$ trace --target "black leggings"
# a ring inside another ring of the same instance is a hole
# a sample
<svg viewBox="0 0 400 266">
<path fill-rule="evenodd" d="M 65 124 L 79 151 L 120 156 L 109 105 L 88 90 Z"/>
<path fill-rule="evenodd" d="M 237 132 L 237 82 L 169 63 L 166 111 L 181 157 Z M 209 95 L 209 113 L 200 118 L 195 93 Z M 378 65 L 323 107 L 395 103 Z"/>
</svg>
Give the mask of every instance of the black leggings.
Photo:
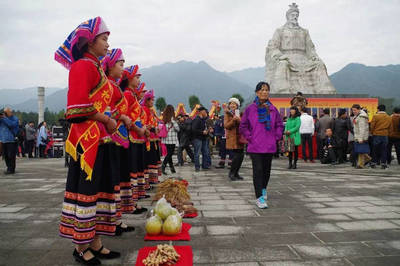
<svg viewBox="0 0 400 266">
<path fill-rule="evenodd" d="M 167 150 L 167 154 L 164 159 L 163 162 L 163 164 L 165 167 L 168 162 L 170 168 L 171 168 L 175 167 L 173 165 L 172 157 L 174 153 L 175 148 L 175 144 L 166 144 Z"/>
<path fill-rule="evenodd" d="M 294 161 L 297 162 L 298 158 L 298 146 L 295 146 L 295 148 L 294 152 L 289 152 L 289 161 L 290 163 L 293 159 L 293 153 L 294 155 Z"/>
<path fill-rule="evenodd" d="M 253 176 L 253 183 L 255 190 L 256 197 L 257 199 L 262 196 L 262 190 L 267 188 L 269 181 L 270 177 L 272 157 L 274 155 L 271 153 L 251 153 L 250 156 L 252 160 Z"/>
<path fill-rule="evenodd" d="M 233 151 L 232 149 L 233 155 L 233 157 L 230 172 L 232 175 L 237 176 L 239 175 L 239 171 L 242 164 L 244 158 L 244 154 L 243 149 L 234 149 Z"/>
<path fill-rule="evenodd" d="M 45 153 L 46 145 L 40 144 L 39 147 L 39 154 L 40 158 L 44 158 L 46 157 Z"/>
</svg>

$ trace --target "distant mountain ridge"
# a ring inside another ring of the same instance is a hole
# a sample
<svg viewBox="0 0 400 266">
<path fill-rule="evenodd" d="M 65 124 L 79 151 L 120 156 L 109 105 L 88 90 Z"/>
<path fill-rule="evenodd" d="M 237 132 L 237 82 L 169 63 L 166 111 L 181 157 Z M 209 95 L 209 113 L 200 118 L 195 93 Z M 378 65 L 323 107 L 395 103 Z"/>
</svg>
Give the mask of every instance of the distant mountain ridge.
<svg viewBox="0 0 400 266">
<path fill-rule="evenodd" d="M 211 100 L 224 100 L 229 98 L 232 94 L 237 93 L 244 95 L 249 93 L 251 89 L 248 85 L 231 77 L 225 73 L 216 70 L 203 61 L 197 63 L 185 61 L 180 61 L 175 63 L 168 63 L 143 69 L 142 72 L 142 78 L 145 83 L 147 88 L 155 88 L 156 97 L 164 97 L 167 103 L 172 103 L 175 107 L 179 102 L 183 102 L 187 107 L 188 97 L 191 95 L 197 95 L 202 103 L 206 106 L 210 105 Z"/>
<path fill-rule="evenodd" d="M 372 66 L 367 66 L 363 64 L 355 63 L 350 63 L 339 71 L 329 76 L 338 94 L 367 94 L 372 97 L 395 98 L 399 104 L 400 102 L 400 65 Z M 253 80 L 264 80 L 265 76 L 265 67 L 259 67 L 257 68 L 251 68 L 228 73 L 231 77 L 243 82 L 250 86 L 255 87 Z"/>
<path fill-rule="evenodd" d="M 374 97 L 395 98 L 400 99 L 400 65 L 372 66 L 367 66 L 363 64 L 353 63 L 347 65 L 341 70 L 335 73 L 330 76 L 332 82 L 339 93 L 364 93 Z"/>
<path fill-rule="evenodd" d="M 5 105 L 13 105 L 11 106 L 27 101 L 31 99 L 37 99 L 37 87 L 29 87 L 31 88 L 17 89 L 0 89 L 0 107 L 4 106 Z M 46 95 L 50 95 L 61 89 L 62 88 L 56 88 L 48 87 L 50 88 L 46 88 Z"/>
<path fill-rule="evenodd" d="M 175 63 L 167 63 L 142 69 L 142 81 L 146 82 L 146 88 L 155 90 L 156 97 L 164 97 L 167 103 L 175 106 L 182 101 L 188 107 L 188 96 L 197 95 L 204 106 L 209 107 L 211 100 L 227 101 L 233 93 L 239 93 L 246 99 L 252 95 L 254 88 L 258 81 L 265 80 L 264 67 L 249 68 L 231 72 L 222 72 L 213 68 L 204 61 L 197 62 L 180 61 Z M 356 63 L 352 63 L 330 76 L 331 80 L 339 94 L 367 94 L 371 96 L 389 98 L 394 96 L 400 104 L 400 65 L 374 66 L 368 66 Z M 20 90 L 0 90 L 0 107 L 10 105 L 16 110 L 27 111 L 37 111 L 37 88 L 28 88 Z M 51 111 L 57 112 L 66 108 L 67 89 L 57 88 L 46 88 L 45 106 Z"/>
</svg>

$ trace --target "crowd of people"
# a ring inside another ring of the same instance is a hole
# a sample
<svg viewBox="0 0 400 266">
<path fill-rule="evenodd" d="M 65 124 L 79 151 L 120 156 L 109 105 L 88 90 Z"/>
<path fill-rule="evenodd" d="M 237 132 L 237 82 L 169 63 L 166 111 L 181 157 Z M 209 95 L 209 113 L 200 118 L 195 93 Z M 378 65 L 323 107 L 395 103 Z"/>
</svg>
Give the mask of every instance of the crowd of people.
<svg viewBox="0 0 400 266">
<path fill-rule="evenodd" d="M 86 265 L 100 265 L 100 259 L 112 259 L 120 256 L 119 252 L 103 247 L 102 236 L 119 235 L 136 230 L 122 221 L 122 215 L 133 215 L 147 212 L 146 208 L 140 206 L 140 200 L 149 197 L 149 192 L 157 184 L 161 174 L 176 173 L 175 166 L 183 166 L 185 162 L 193 164 L 195 172 L 212 169 L 212 146 L 218 146 L 219 160 L 215 167 L 220 169 L 230 166 L 226 177 L 233 182 L 245 179 L 239 172 L 246 152 L 251 157 L 256 204 L 260 209 L 268 208 L 268 186 L 273 158 L 285 154 L 289 161 L 288 169 L 297 169 L 299 156 L 299 146 L 302 145 L 302 159 L 313 164 L 318 158 L 322 163 L 340 164 L 350 160 L 356 168 L 362 168 L 369 164 L 372 168 L 379 164 L 385 169 L 391 161 L 391 150 L 394 145 L 399 161 L 400 149 L 400 109 L 396 108 L 391 116 L 385 113 L 385 106 L 381 105 L 369 124 L 367 112 L 357 104 L 353 105 L 351 114 L 347 114 L 346 110 L 339 110 L 339 118 L 331 118 L 327 108 L 321 118 L 312 117 L 304 104 L 291 106 L 289 117 L 282 118 L 279 112 L 269 99 L 270 87 L 267 82 L 259 82 L 256 87 L 254 101 L 240 111 L 242 103 L 236 98 L 230 98 L 221 115 L 211 116 L 204 106 L 198 107 L 195 118 L 183 113 L 176 117 L 173 105 L 167 105 L 160 118 L 154 108 L 154 90 L 147 89 L 138 65 L 125 66 L 125 56 L 120 48 L 110 49 L 108 42 L 110 32 L 100 16 L 79 25 L 55 53 L 55 60 L 69 70 L 66 119 L 70 125 L 68 137 L 65 142 L 65 149 L 71 158 L 68 171 L 59 231 L 61 236 L 72 240 L 75 245 L 72 256 L 79 262 Z M 9 159 L 17 152 L 19 125 L 18 120 L 8 107 L 0 117 L 0 133 L 3 150 L 9 173 L 15 173 L 15 160 Z M 23 153 L 32 158 L 32 147 L 36 145 L 40 156 L 44 156 L 49 136 L 44 121 L 36 131 L 32 122 L 25 126 Z M 315 158 L 313 141 L 314 135 L 318 146 Z M 177 150 L 177 165 L 172 159 Z"/>
<path fill-rule="evenodd" d="M 25 125 L 14 115 L 12 110 L 9 106 L 0 112 L 0 155 L 2 155 L 6 163 L 7 168 L 4 174 L 8 175 L 11 174 L 15 174 L 16 164 L 16 157 L 41 158 L 47 158 L 48 156 L 52 157 L 51 148 L 53 143 L 51 133 L 48 128 L 45 121 L 41 122 L 37 128 L 35 126 L 33 120 Z"/>
<path fill-rule="evenodd" d="M 400 108 L 394 108 L 392 116 L 387 114 L 385 105 L 379 105 L 377 113 L 373 115 L 370 123 L 367 110 L 362 109 L 359 104 L 354 104 L 351 109 L 351 114 L 347 113 L 346 109 L 340 109 L 336 118 L 331 117 L 329 109 L 324 109 L 322 115 L 319 119 L 311 117 L 307 108 L 303 107 L 300 114 L 295 106 L 291 106 L 290 117 L 286 120 L 285 131 L 285 135 L 294 138 L 294 162 L 292 165 L 292 159 L 291 152 L 289 152 L 289 170 L 297 167 L 296 163 L 298 158 L 298 145 L 302 145 L 302 154 L 304 162 L 309 162 L 314 163 L 313 154 L 313 143 L 312 138 L 315 134 L 317 147 L 316 152 L 316 157 L 324 164 L 329 164 L 336 165 L 350 162 L 352 166 L 360 169 L 369 166 L 374 169 L 379 164 L 382 169 L 386 169 L 391 163 L 392 159 L 392 148 L 395 148 L 398 163 L 400 163 L 400 132 L 399 128 Z M 285 145 L 286 150 L 290 150 L 290 143 Z"/>
</svg>

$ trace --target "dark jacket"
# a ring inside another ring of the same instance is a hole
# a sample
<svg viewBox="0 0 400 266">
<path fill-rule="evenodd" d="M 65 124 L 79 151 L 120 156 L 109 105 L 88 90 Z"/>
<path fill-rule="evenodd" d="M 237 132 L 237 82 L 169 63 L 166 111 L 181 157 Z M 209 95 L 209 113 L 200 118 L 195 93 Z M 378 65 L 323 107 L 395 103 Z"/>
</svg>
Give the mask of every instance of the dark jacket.
<svg viewBox="0 0 400 266">
<path fill-rule="evenodd" d="M 180 136 L 179 140 L 180 142 L 180 146 L 186 146 L 190 144 L 191 139 L 191 135 L 192 119 L 188 118 L 182 123 L 179 123 L 180 130 L 179 132 Z"/>
<path fill-rule="evenodd" d="M 327 137 L 326 136 L 324 140 L 323 141 L 323 147 L 327 149 L 328 149 L 328 146 L 331 145 L 333 149 L 337 148 L 338 147 L 337 138 L 336 140 L 335 136 L 333 136 L 329 138 Z"/>
<path fill-rule="evenodd" d="M 203 134 L 203 131 L 206 130 L 206 119 L 203 119 L 198 116 L 196 116 L 196 117 L 192 122 L 192 128 L 191 132 L 192 134 L 192 138 L 195 139 L 205 140 L 207 136 Z"/>
<path fill-rule="evenodd" d="M 222 117 L 219 117 L 219 119 L 215 121 L 214 128 L 214 135 L 218 137 L 221 137 L 225 135 L 224 122 L 224 116 L 220 116 Z"/>
<path fill-rule="evenodd" d="M 345 144 L 341 142 L 347 142 L 348 138 L 348 132 L 351 131 L 351 124 L 350 119 L 346 118 L 347 119 L 338 118 L 334 120 L 332 129 L 335 137 L 338 142 L 339 146 Z"/>
</svg>

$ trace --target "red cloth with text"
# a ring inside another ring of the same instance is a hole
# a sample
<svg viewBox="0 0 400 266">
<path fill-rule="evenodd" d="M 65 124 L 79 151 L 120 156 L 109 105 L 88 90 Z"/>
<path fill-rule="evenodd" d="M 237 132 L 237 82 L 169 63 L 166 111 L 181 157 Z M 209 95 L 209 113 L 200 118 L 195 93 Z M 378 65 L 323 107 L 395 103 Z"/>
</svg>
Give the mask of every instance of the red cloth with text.
<svg viewBox="0 0 400 266">
<path fill-rule="evenodd" d="M 174 246 L 174 247 L 176 251 L 180 256 L 180 258 L 176 264 L 173 265 L 177 266 L 192 266 L 193 264 L 193 252 L 191 246 Z M 157 249 L 157 247 L 145 247 L 140 249 L 137 258 L 135 266 L 144 266 L 143 262 L 142 261 L 147 258 L 150 252 L 151 252 Z"/>
</svg>

